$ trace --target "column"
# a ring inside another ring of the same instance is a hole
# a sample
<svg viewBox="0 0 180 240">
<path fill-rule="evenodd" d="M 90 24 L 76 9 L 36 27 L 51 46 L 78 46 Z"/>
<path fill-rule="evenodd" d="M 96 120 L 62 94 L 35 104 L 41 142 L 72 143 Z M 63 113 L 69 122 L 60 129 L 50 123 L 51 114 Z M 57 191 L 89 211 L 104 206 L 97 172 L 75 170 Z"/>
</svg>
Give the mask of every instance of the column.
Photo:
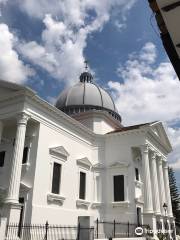
<svg viewBox="0 0 180 240">
<path fill-rule="evenodd" d="M 167 212 L 170 217 L 173 217 L 172 210 L 171 197 L 170 193 L 169 180 L 168 170 L 168 166 L 167 162 L 165 162 L 163 167 L 164 181 L 165 190 L 166 198 L 166 202 L 168 207 Z"/>
<path fill-rule="evenodd" d="M 21 175 L 22 161 L 24 145 L 25 139 L 26 127 L 29 116 L 24 113 L 22 113 L 17 116 L 17 128 L 15 141 L 12 159 L 12 163 L 11 161 L 12 166 L 11 170 L 9 186 L 8 190 L 8 194 L 6 199 L 6 203 L 18 204 L 19 202 L 19 194 Z"/>
<path fill-rule="evenodd" d="M 151 157 L 150 165 L 151 175 L 152 191 L 152 195 L 154 211 L 156 215 L 160 215 L 161 213 L 160 204 L 159 195 L 158 180 L 157 171 L 156 162 L 156 158 L 157 154 L 154 152 L 152 152 Z"/>
<path fill-rule="evenodd" d="M 152 189 L 151 186 L 150 169 L 149 164 L 148 147 L 148 145 L 143 145 L 142 147 L 141 145 L 142 162 L 143 181 L 144 187 L 144 192 L 143 190 L 144 198 L 144 213 L 153 213 L 152 195 L 151 190 Z"/>
<path fill-rule="evenodd" d="M 158 161 L 157 162 L 158 176 L 159 188 L 159 192 L 160 204 L 161 214 L 164 215 L 164 212 L 163 205 L 165 202 L 165 194 L 164 183 L 163 172 L 162 161 L 162 157 L 159 157 Z"/>
</svg>

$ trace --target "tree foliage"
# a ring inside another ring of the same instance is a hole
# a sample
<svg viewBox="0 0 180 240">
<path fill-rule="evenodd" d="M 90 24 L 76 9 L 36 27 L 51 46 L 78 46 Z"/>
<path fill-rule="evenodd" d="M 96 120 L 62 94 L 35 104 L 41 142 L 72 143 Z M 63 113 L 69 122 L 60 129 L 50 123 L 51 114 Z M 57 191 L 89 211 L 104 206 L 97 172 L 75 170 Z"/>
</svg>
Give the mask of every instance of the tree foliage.
<svg viewBox="0 0 180 240">
<path fill-rule="evenodd" d="M 179 223 L 180 223 L 180 196 L 177 186 L 174 172 L 173 168 L 169 167 L 168 171 L 169 175 L 170 192 L 171 196 L 172 205 L 173 215 L 174 215 L 176 224 Z"/>
</svg>

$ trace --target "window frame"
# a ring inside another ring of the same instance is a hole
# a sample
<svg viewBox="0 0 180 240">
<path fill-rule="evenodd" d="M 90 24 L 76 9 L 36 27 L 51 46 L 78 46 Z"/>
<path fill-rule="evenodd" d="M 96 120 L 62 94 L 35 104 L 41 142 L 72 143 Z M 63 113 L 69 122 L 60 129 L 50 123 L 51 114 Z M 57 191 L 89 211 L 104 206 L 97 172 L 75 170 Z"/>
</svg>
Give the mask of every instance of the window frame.
<svg viewBox="0 0 180 240">
<path fill-rule="evenodd" d="M 110 193 L 108 197 L 108 202 L 109 200 L 112 206 L 113 207 L 129 207 L 130 203 L 129 198 L 129 192 L 130 186 L 128 185 L 129 179 L 129 174 L 128 174 L 130 169 L 129 168 L 130 164 L 125 161 L 123 162 L 118 161 L 108 166 L 109 170 L 109 174 L 108 175 L 110 179 L 111 180 L 107 183 L 107 187 L 110 189 Z M 116 202 L 114 202 L 114 197 L 113 180 L 113 176 L 115 175 L 124 175 L 124 201 Z"/>
<path fill-rule="evenodd" d="M 116 202 L 114 203 L 119 202 L 124 202 L 125 200 L 125 178 L 124 174 L 117 174 L 113 175 L 113 202 Z M 119 177 L 117 176 L 123 176 L 123 200 L 116 200 L 115 197 L 115 177 Z"/>
<path fill-rule="evenodd" d="M 49 164 L 50 168 L 49 183 L 47 196 L 47 200 L 54 203 L 58 202 L 62 205 L 64 202 L 66 198 L 63 194 L 64 188 L 64 184 L 65 178 L 64 174 L 65 168 L 65 164 L 69 155 L 69 154 L 63 146 L 56 146 L 58 147 L 53 147 L 49 148 L 49 153 L 50 159 Z M 52 193 L 53 174 L 54 163 L 57 163 L 61 165 L 60 183 L 59 188 L 60 189 L 59 194 Z"/>
<path fill-rule="evenodd" d="M 51 189 L 50 193 L 58 195 L 60 195 L 61 191 L 61 187 L 62 173 L 62 164 L 60 162 L 54 161 L 53 160 L 52 173 L 52 178 L 51 185 Z M 58 185 L 59 183 L 58 189 L 58 193 L 53 192 L 53 181 L 54 177 L 53 179 L 54 173 L 54 168 L 55 164 L 58 164 L 60 167 L 59 181 Z"/>
<path fill-rule="evenodd" d="M 88 202 L 91 196 L 90 178 L 90 174 L 92 174 L 91 167 L 92 169 L 92 165 L 90 161 L 87 157 L 82 157 L 84 158 L 78 159 L 76 161 L 78 169 L 78 178 L 77 183 L 78 181 L 77 187 L 78 185 L 77 194 L 77 200 L 81 201 Z M 80 181 L 80 172 L 84 172 L 86 175 L 86 188 L 85 199 L 80 199 L 79 197 Z"/>
<path fill-rule="evenodd" d="M 82 200 L 86 200 L 87 198 L 87 173 L 84 171 L 80 170 L 79 173 L 79 194 L 78 199 Z M 83 189 L 84 197 L 85 198 L 82 198 L 80 197 L 81 193 L 81 173 L 84 174 L 85 178 L 85 182 L 84 187 L 86 189 Z"/>
</svg>

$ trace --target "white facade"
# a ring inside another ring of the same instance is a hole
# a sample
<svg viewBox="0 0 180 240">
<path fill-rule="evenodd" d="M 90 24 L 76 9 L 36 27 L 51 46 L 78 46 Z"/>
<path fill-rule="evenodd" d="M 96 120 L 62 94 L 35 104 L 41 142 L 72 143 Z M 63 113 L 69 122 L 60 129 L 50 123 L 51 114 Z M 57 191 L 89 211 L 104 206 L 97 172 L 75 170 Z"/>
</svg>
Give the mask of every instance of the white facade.
<svg viewBox="0 0 180 240">
<path fill-rule="evenodd" d="M 167 156 L 172 149 L 161 122 L 157 122 L 128 127 L 117 128 L 116 124 L 106 113 L 94 111 L 82 114 L 75 120 L 53 106 L 41 99 L 31 89 L 0 81 L 0 92 L 6 93 L 0 96 L 0 152 L 5 152 L 4 164 L 0 168 L 0 189 L 6 195 L 4 208 L 2 213 L 8 222 L 19 222 L 20 214 L 20 201 L 24 200 L 23 223 L 44 223 L 48 220 L 49 224 L 76 225 L 79 216 L 89 216 L 92 226 L 97 218 L 103 220 L 137 223 L 137 208 L 141 208 L 139 216 L 141 223 L 150 225 L 153 230 L 157 228 L 156 222 L 163 222 L 166 217 L 169 223 L 174 222 L 172 212 L 167 169 Z M 123 201 L 117 201 L 114 197 L 114 176 L 123 176 L 124 182 Z M 52 193 L 53 167 L 55 163 L 61 164 L 61 174 L 59 186 L 59 194 Z M 80 172 L 86 173 L 85 190 L 85 199 L 79 199 Z M 22 164 L 24 147 L 28 147 L 28 152 L 26 162 Z M 167 217 L 162 206 L 165 202 L 168 206 Z"/>
</svg>

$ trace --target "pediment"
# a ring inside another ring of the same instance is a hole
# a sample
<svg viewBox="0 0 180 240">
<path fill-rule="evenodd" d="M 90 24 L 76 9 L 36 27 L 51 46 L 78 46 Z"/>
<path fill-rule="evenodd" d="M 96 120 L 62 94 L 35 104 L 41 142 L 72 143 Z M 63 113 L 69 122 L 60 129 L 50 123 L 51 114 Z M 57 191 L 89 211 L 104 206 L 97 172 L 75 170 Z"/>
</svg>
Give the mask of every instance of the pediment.
<svg viewBox="0 0 180 240">
<path fill-rule="evenodd" d="M 164 127 L 162 123 L 163 122 L 156 122 L 150 125 L 151 129 L 151 130 L 162 145 L 165 146 L 166 149 L 170 152 L 172 151 L 172 147 L 166 132 Z"/>
<path fill-rule="evenodd" d="M 90 161 L 87 157 L 83 157 L 85 158 L 77 159 L 77 164 L 81 166 L 82 167 L 86 167 L 84 168 L 90 169 L 92 167 L 92 163 Z"/>
<path fill-rule="evenodd" d="M 63 158 L 61 157 L 66 158 L 70 155 L 69 154 L 66 149 L 62 146 L 56 146 L 58 147 L 53 147 L 49 149 L 50 154 L 58 158 Z"/>
<path fill-rule="evenodd" d="M 109 165 L 109 168 L 125 168 L 129 167 L 129 163 L 124 162 L 120 162 L 119 161 L 115 162 L 113 164 Z"/>
</svg>

